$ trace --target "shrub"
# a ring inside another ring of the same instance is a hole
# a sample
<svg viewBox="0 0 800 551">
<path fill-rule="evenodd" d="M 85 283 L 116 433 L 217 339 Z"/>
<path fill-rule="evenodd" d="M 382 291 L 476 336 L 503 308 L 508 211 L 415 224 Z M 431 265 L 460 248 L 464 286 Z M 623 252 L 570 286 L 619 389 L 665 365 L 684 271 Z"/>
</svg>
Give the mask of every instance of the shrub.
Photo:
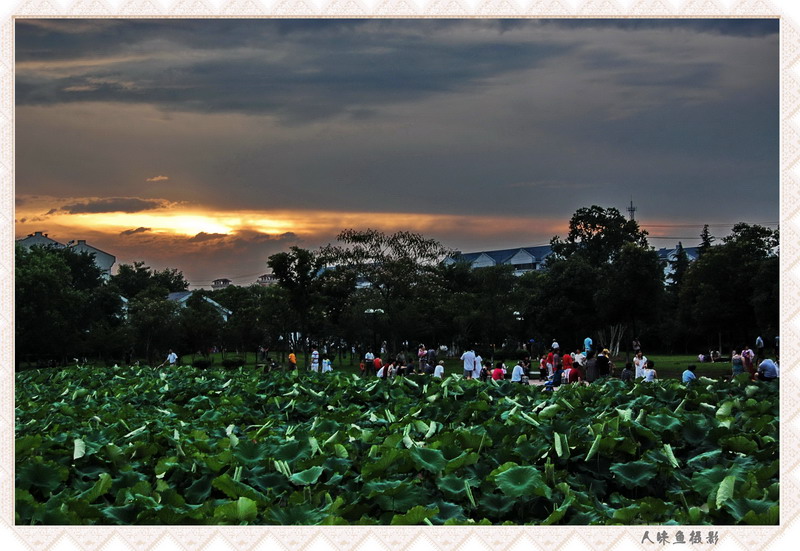
<svg viewBox="0 0 800 551">
<path fill-rule="evenodd" d="M 211 366 L 212 363 L 211 360 L 200 358 L 202 359 L 197 359 L 192 362 L 192 366 L 199 369 L 205 369 Z"/>
<path fill-rule="evenodd" d="M 226 368 L 237 368 L 243 366 L 245 362 L 243 358 L 239 357 L 230 357 L 222 360 L 222 365 Z"/>
</svg>

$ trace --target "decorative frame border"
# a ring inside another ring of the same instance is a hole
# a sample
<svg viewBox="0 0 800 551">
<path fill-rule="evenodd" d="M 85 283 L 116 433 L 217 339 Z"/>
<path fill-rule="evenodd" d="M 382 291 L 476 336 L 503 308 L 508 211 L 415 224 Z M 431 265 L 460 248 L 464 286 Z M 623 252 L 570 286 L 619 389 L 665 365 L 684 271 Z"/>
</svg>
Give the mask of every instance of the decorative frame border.
<svg viewBox="0 0 800 551">
<path fill-rule="evenodd" d="M 410 18 L 531 17 L 585 18 L 590 17 L 724 18 L 729 17 L 780 18 L 780 117 L 781 329 L 784 370 L 781 386 L 781 524 L 777 526 L 668 527 L 675 530 L 701 529 L 706 534 L 710 528 L 719 533 L 719 544 L 704 543 L 699 549 L 762 549 L 789 544 L 800 510 L 800 486 L 797 475 L 800 458 L 798 380 L 794 370 L 800 355 L 800 183 L 796 170 L 800 165 L 800 132 L 795 122 L 800 110 L 800 29 L 768 0 L 737 0 L 727 9 L 717 0 L 686 0 L 676 9 L 669 0 L 632 0 L 626 9 L 618 0 L 578 0 L 574 6 L 567 0 L 530 0 L 523 9 L 516 0 L 432 0 L 422 3 L 411 0 L 322 0 L 322 6 L 307 0 L 276 0 L 269 8 L 257 0 L 174 0 L 166 6 L 159 0 L 91 0 L 60 0 L 70 4 L 62 7 L 57 0 L 23 0 L 11 13 L 0 16 L 0 528 L 15 544 L 13 548 L 96 551 L 114 549 L 139 551 L 162 550 L 199 551 L 226 549 L 298 551 L 309 549 L 356 551 L 371 549 L 435 549 L 440 551 L 522 549 L 528 550 L 593 549 L 600 551 L 652 548 L 642 543 L 645 529 L 655 533 L 667 528 L 654 526 L 592 527 L 565 526 L 543 527 L 401 527 L 281 526 L 274 527 L 180 526 L 108 527 L 14 526 L 14 287 L 13 283 L 14 205 L 14 18 L 56 17 L 71 18 L 162 18 L 213 17 L 282 18 L 406 17 Z"/>
</svg>

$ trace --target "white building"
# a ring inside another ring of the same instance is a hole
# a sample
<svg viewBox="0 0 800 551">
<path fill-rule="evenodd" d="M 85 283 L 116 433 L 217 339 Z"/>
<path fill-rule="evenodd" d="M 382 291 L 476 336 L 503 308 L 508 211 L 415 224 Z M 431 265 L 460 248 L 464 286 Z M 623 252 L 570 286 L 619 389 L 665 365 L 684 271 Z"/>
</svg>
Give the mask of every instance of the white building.
<svg viewBox="0 0 800 551">
<path fill-rule="evenodd" d="M 108 253 L 97 248 L 87 244 L 85 240 L 70 241 L 65 245 L 48 237 L 49 235 L 38 231 L 33 234 L 29 234 L 27 237 L 17 240 L 17 243 L 27 248 L 35 246 L 41 246 L 59 248 L 63 248 L 67 247 L 76 252 L 83 253 L 87 253 L 93 255 L 95 265 L 102 271 L 102 275 L 107 281 L 111 275 L 111 270 L 116 260 L 115 256 Z"/>
</svg>

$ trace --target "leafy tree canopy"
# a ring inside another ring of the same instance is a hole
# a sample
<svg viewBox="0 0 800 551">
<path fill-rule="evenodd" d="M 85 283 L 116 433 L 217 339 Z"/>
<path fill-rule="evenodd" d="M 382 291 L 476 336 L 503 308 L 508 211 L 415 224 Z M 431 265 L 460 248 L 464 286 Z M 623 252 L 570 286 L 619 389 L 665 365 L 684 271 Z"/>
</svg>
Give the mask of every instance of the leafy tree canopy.
<svg viewBox="0 0 800 551">
<path fill-rule="evenodd" d="M 560 259 L 568 258 L 574 254 L 579 254 L 583 256 L 594 265 L 613 262 L 625 243 L 632 243 L 648 249 L 647 232 L 641 229 L 635 220 L 628 220 L 614 207 L 604 208 L 593 204 L 593 206 L 579 208 L 572 217 L 569 224 L 569 232 L 565 241 L 558 236 L 554 236 L 550 243 L 552 250 L 551 262 Z"/>
</svg>

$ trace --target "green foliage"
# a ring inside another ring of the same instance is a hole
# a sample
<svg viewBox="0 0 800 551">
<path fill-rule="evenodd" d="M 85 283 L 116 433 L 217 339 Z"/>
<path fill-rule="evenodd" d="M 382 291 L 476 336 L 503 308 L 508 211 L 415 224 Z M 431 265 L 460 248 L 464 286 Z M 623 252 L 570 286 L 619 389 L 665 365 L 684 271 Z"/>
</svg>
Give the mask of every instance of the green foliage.
<svg viewBox="0 0 800 551">
<path fill-rule="evenodd" d="M 776 524 L 778 520 L 778 383 L 747 385 L 706 380 L 688 389 L 676 381 L 626 386 L 617 379 L 589 386 L 569 385 L 547 394 L 539 387 L 506 383 L 491 385 L 450 376 L 443 384 L 410 384 L 402 378 L 380 381 L 342 374 L 272 373 L 267 377 L 255 370 L 180 366 L 166 370 L 146 368 L 74 368 L 59 372 L 34 370 L 16 374 L 16 522 L 20 524 L 503 524 Z"/>
</svg>

